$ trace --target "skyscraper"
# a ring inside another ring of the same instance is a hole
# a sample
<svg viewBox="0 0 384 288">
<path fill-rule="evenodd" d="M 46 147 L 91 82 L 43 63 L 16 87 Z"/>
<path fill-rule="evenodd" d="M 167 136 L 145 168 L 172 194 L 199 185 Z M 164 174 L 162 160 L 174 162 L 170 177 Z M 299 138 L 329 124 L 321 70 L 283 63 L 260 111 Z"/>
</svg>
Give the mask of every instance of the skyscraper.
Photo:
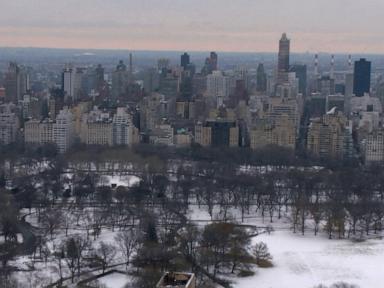
<svg viewBox="0 0 384 288">
<path fill-rule="evenodd" d="M 118 65 L 116 66 L 116 70 L 113 72 L 112 77 L 112 95 L 113 99 L 117 100 L 120 97 L 125 95 L 127 90 L 128 83 L 129 77 L 129 71 L 127 71 L 127 67 L 126 66 L 122 60 L 120 60 Z"/>
<path fill-rule="evenodd" d="M 266 92 L 267 88 L 267 75 L 266 75 L 263 63 L 260 63 L 257 68 L 256 90 L 259 92 Z"/>
<path fill-rule="evenodd" d="M 364 93 L 368 93 L 370 92 L 371 70 L 371 62 L 366 60 L 365 58 L 361 58 L 359 61 L 355 61 L 354 66 L 354 78 L 353 89 L 355 96 L 360 97 L 364 96 Z"/>
<path fill-rule="evenodd" d="M 304 96 L 306 95 L 307 85 L 307 66 L 305 65 L 295 64 L 290 67 L 290 71 L 293 72 L 295 72 L 296 76 L 296 77 L 299 81 L 299 87 L 298 91 Z"/>
<path fill-rule="evenodd" d="M 286 33 L 283 33 L 281 38 L 279 42 L 278 64 L 278 84 L 280 84 L 288 81 L 289 63 L 290 45 L 290 41 L 287 37 Z"/>
<path fill-rule="evenodd" d="M 229 77 L 225 76 L 221 71 L 213 71 L 213 73 L 207 76 L 207 92 L 208 96 L 215 100 L 217 104 L 217 107 L 220 107 L 229 96 L 230 88 L 230 81 Z"/>
<path fill-rule="evenodd" d="M 181 67 L 185 68 L 184 69 L 185 71 L 190 63 L 190 57 L 188 53 L 185 53 L 181 55 Z"/>
<path fill-rule="evenodd" d="M 210 59 L 211 67 L 213 71 L 217 70 L 218 66 L 218 56 L 216 52 L 211 52 L 210 55 Z"/>
<path fill-rule="evenodd" d="M 210 57 L 207 57 L 205 61 L 205 64 L 202 70 L 202 74 L 205 75 L 211 74 L 213 71 L 217 70 L 218 66 L 218 56 L 216 52 L 211 52 L 210 55 Z"/>
<path fill-rule="evenodd" d="M 67 67 L 65 67 L 62 73 L 62 89 L 64 94 L 65 100 L 66 102 L 69 98 L 73 99 L 75 94 L 75 72 L 73 68 L 69 66 Z"/>
<path fill-rule="evenodd" d="M 8 70 L 5 76 L 5 81 L 4 81 L 6 101 L 16 103 L 23 98 L 24 94 L 29 90 L 29 75 L 25 67 L 19 66 L 14 61 L 9 64 Z"/>
<path fill-rule="evenodd" d="M 95 85 L 98 92 L 100 92 L 101 91 L 103 86 L 104 86 L 104 69 L 101 64 L 98 64 L 97 68 L 95 70 L 95 77 L 96 77 L 95 81 L 96 81 Z"/>
<path fill-rule="evenodd" d="M 73 142 L 74 132 L 74 128 L 73 115 L 70 110 L 66 109 L 61 110 L 57 116 L 56 121 L 53 125 L 53 137 L 54 141 L 57 146 L 60 153 L 64 153 L 69 149 Z"/>
</svg>

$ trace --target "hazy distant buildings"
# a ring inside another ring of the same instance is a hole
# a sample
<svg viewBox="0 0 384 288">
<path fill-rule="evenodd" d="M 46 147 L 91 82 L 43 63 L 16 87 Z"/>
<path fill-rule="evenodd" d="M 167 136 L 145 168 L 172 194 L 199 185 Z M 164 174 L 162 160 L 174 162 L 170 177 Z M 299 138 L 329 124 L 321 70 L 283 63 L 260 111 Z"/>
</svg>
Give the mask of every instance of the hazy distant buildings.
<svg viewBox="0 0 384 288">
<path fill-rule="evenodd" d="M 159 71 L 155 68 L 150 68 L 146 70 L 145 69 L 143 78 L 144 91 L 148 93 L 154 92 L 155 91 L 159 89 L 160 76 Z"/>
<path fill-rule="evenodd" d="M 317 91 L 322 95 L 326 97 L 326 96 L 335 94 L 335 80 L 329 76 L 323 76 L 317 79 Z"/>
<path fill-rule="evenodd" d="M 359 61 L 355 61 L 354 68 L 354 72 L 353 91 L 355 95 L 355 96 L 359 97 L 364 96 L 364 93 L 368 93 L 370 92 L 371 70 L 371 62 L 367 61 L 363 58 L 362 57 Z"/>
<path fill-rule="evenodd" d="M 164 95 L 165 95 L 167 101 L 175 101 L 179 91 L 180 91 L 181 75 L 178 74 L 171 70 L 163 70 L 163 72 L 160 76 L 159 83 L 159 87 L 158 92 Z"/>
<path fill-rule="evenodd" d="M 202 73 L 203 75 L 207 75 L 212 73 L 212 72 L 217 70 L 218 68 L 218 56 L 216 52 L 211 52 L 210 55 L 210 57 L 206 58 L 204 68 L 203 66 Z"/>
<path fill-rule="evenodd" d="M 168 69 L 169 68 L 170 60 L 167 58 L 160 58 L 157 63 L 157 67 L 160 72 L 164 70 L 164 69 Z"/>
</svg>

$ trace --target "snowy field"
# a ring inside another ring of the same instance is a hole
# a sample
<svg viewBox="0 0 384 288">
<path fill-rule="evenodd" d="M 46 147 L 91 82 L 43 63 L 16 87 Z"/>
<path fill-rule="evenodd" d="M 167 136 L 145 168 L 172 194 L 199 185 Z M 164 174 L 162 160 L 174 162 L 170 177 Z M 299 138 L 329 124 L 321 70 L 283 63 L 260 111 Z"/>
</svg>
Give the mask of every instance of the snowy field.
<svg viewBox="0 0 384 288">
<path fill-rule="evenodd" d="M 266 269 L 255 268 L 255 275 L 247 278 L 232 278 L 234 288 L 312 288 L 317 285 L 321 284 L 329 286 L 341 281 L 357 285 L 361 288 L 379 288 L 384 287 L 383 281 L 384 277 L 384 239 L 368 240 L 360 242 L 349 240 L 328 239 L 326 235 L 322 233 L 315 237 L 309 228 L 304 237 L 299 233 L 295 234 L 290 230 L 291 225 L 289 219 L 285 217 L 279 220 L 275 219 L 271 225 L 267 216 L 264 220 L 259 216 L 246 216 L 243 224 L 256 225 L 262 227 L 270 225 L 276 230 L 270 234 L 262 234 L 252 239 L 253 243 L 262 241 L 266 243 L 273 258 L 274 267 Z M 58 279 L 58 274 L 52 262 L 46 264 L 42 262 L 35 265 L 36 273 L 20 272 L 16 277 L 27 287 L 45 287 L 40 283 L 34 286 L 33 281 L 37 281 L 42 277 L 53 280 Z M 201 228 L 212 220 L 204 206 L 191 205 L 188 218 Z M 100 280 L 107 287 L 119 288 L 124 286 L 130 277 L 119 274 L 113 274 Z M 118 230 L 112 231 L 108 229 L 103 229 L 99 238 L 93 244 L 94 248 L 102 241 L 113 244 Z M 120 185 L 131 185 L 132 178 L 109 177 L 106 181 Z M 62 231 L 56 236 L 54 241 L 48 241 L 47 247 L 54 252 L 53 246 L 57 245 L 66 238 Z M 27 269 L 28 256 L 22 256 L 15 261 L 20 268 Z M 234 221 L 241 223 L 240 212 L 230 208 L 229 213 Z M 219 209 L 215 206 L 212 219 L 216 219 L 220 213 Z M 123 261 L 120 251 L 116 256 L 115 263 L 122 263 Z M 35 218 L 29 216 L 25 218 L 31 223 L 37 223 Z M 69 230 L 69 234 L 84 233 L 86 231 Z"/>
<path fill-rule="evenodd" d="M 99 279 L 98 280 L 99 283 L 105 286 L 105 288 L 124 288 L 130 282 L 130 278 L 129 276 L 118 273 L 114 273 Z"/>
<path fill-rule="evenodd" d="M 375 288 L 384 287 L 382 283 L 384 276 L 384 240 L 368 240 L 364 242 L 353 242 L 349 240 L 329 240 L 321 236 L 315 237 L 310 234 L 303 236 L 287 231 L 277 231 L 270 235 L 264 234 L 253 239 L 254 242 L 264 241 L 267 244 L 273 257 L 273 262 L 275 267 L 267 269 L 257 269 L 255 276 L 238 280 L 233 286 L 239 288 L 311 288 L 319 284 L 330 285 L 341 281 L 357 285 L 361 288 Z"/>
<path fill-rule="evenodd" d="M 379 288 L 384 287 L 384 239 L 368 240 L 361 242 L 355 242 L 351 240 L 328 239 L 324 232 L 315 237 L 312 231 L 308 231 L 304 237 L 299 233 L 294 234 L 290 229 L 289 219 L 284 218 L 270 224 L 267 217 L 264 222 L 260 217 L 245 219 L 246 224 L 262 226 L 271 225 L 276 230 L 270 234 L 262 234 L 252 239 L 253 244 L 262 241 L 266 243 L 273 258 L 274 267 L 266 269 L 256 268 L 254 276 L 245 278 L 236 278 L 233 284 L 234 288 L 312 288 L 320 284 L 330 286 L 338 281 L 356 285 L 360 288 Z M 210 217 L 207 212 L 194 206 L 190 211 L 189 218 L 196 221 L 202 226 Z M 237 222 L 241 222 L 238 211 L 230 211 Z"/>
</svg>

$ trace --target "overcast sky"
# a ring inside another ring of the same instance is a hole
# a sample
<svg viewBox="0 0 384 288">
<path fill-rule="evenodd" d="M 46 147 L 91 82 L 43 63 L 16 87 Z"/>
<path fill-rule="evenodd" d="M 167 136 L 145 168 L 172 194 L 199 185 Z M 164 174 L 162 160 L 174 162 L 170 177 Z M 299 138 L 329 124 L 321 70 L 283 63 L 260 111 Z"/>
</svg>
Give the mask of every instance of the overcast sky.
<svg viewBox="0 0 384 288">
<path fill-rule="evenodd" d="M 60 0 L 1 0 L 0 33 L 0 46 L 19 46 L 77 48 L 104 48 L 142 50 L 200 50 L 268 52 L 277 50 L 277 42 L 282 32 L 286 32 L 291 40 L 291 50 L 295 52 L 313 52 L 384 53 L 384 0 Z"/>
</svg>

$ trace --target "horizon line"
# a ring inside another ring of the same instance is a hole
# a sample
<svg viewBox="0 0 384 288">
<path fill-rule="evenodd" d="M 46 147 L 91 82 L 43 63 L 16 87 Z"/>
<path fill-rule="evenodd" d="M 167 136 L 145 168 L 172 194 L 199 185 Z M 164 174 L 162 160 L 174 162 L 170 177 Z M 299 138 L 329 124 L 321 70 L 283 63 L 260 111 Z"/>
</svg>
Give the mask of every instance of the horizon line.
<svg viewBox="0 0 384 288">
<path fill-rule="evenodd" d="M 87 48 L 65 47 L 54 47 L 32 46 L 0 46 L 0 49 L 40 49 L 63 50 L 77 50 L 100 51 L 129 51 L 133 53 L 135 52 L 168 52 L 181 53 L 185 52 L 194 53 L 207 53 L 214 51 L 214 52 L 223 53 L 251 54 L 278 54 L 278 51 L 240 51 L 218 50 L 197 50 L 193 49 L 191 50 L 161 49 L 153 50 L 145 48 L 140 49 L 118 48 Z M 365 55 L 384 56 L 384 52 L 356 52 L 352 53 L 348 52 L 330 52 L 322 51 L 314 52 L 310 51 L 298 52 L 291 51 L 290 54 L 318 54 L 341 55 Z"/>
</svg>

